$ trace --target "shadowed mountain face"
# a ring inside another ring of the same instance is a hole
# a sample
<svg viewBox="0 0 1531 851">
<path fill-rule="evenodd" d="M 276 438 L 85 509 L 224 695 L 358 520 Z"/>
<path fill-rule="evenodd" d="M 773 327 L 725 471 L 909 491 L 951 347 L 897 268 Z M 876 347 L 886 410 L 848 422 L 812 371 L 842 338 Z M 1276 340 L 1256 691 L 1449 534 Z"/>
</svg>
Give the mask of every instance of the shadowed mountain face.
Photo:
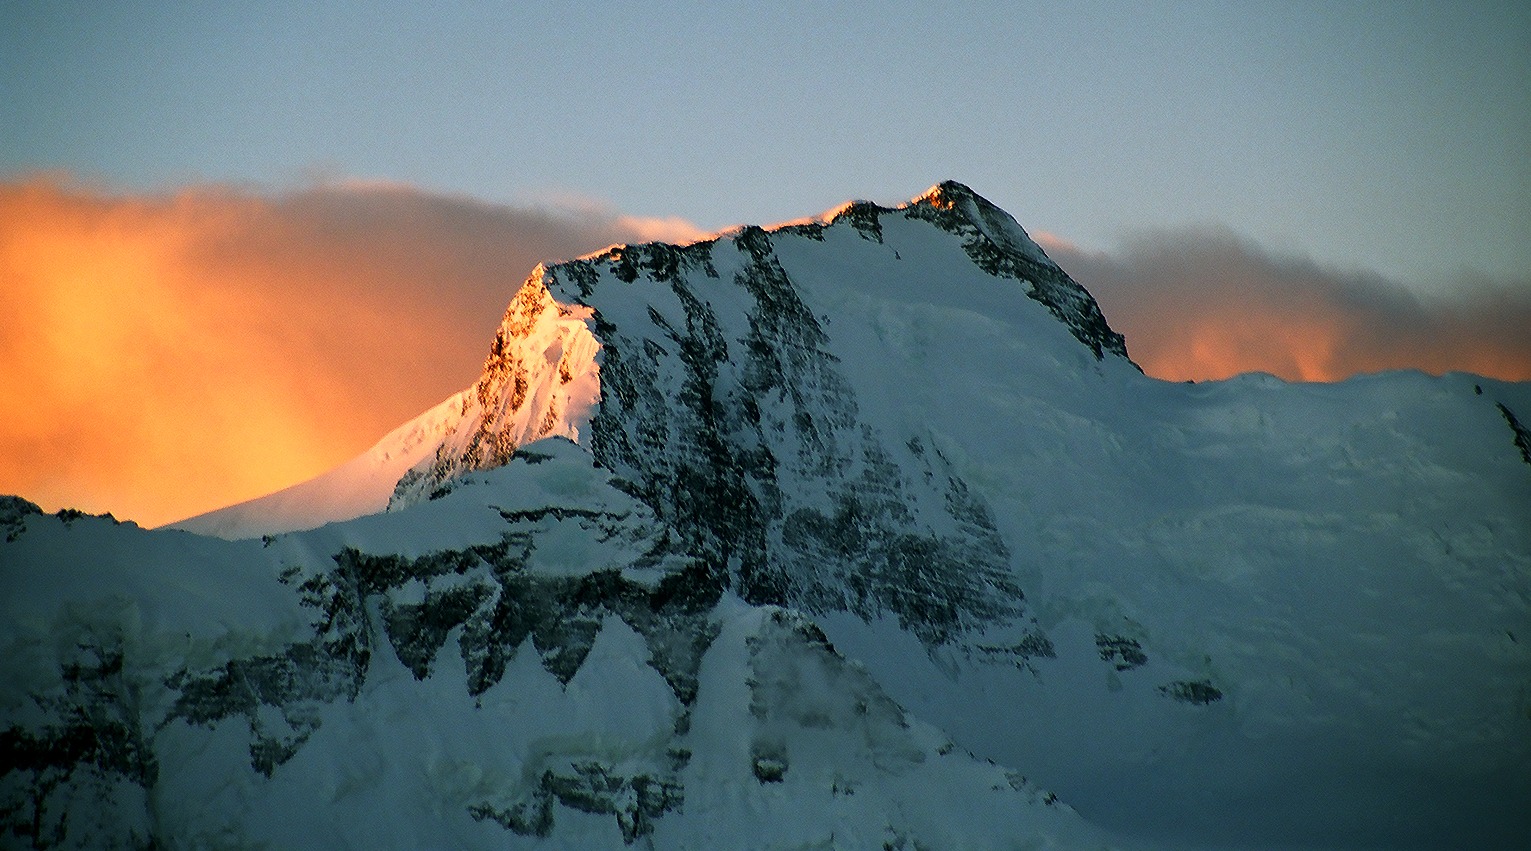
<svg viewBox="0 0 1531 851">
<path fill-rule="evenodd" d="M 0 503 L 3 661 L 0 824 L 14 842 L 44 847 L 242 844 L 367 846 L 824 847 L 1377 846 L 1504 845 L 1531 829 L 1521 808 L 1531 784 L 1531 478 L 1524 441 L 1531 387 L 1463 376 L 1381 375 L 1335 385 L 1290 385 L 1262 375 L 1203 385 L 1164 384 L 1141 375 L 1094 302 L 1006 214 L 960 184 L 944 183 L 897 209 L 856 202 L 806 222 L 740 230 L 686 246 L 640 244 L 537 269 L 514 295 L 477 383 L 314 482 L 180 524 L 227 540 Z"/>
</svg>

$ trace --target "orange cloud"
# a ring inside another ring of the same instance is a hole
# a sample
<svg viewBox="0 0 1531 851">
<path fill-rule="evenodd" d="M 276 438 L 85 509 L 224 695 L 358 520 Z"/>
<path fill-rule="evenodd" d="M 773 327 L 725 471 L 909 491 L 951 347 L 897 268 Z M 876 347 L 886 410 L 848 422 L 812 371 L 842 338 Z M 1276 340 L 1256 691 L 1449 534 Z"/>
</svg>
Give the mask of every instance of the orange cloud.
<svg viewBox="0 0 1531 851">
<path fill-rule="evenodd" d="M 1129 352 L 1148 374 L 1170 380 L 1209 380 L 1252 371 L 1268 372 L 1290 380 L 1334 381 L 1362 373 L 1411 368 L 1437 374 L 1456 370 L 1509 380 L 1531 380 L 1531 285 L 1495 287 L 1482 282 L 1464 281 L 1453 295 L 1423 301 L 1400 285 L 1374 275 L 1334 272 L 1306 260 L 1273 256 L 1222 230 L 1160 232 L 1136 241 L 1114 256 L 1088 252 L 1056 238 L 1039 240 L 1050 255 L 1098 299 L 1111 325 L 1126 336 Z"/>
<path fill-rule="evenodd" d="M 388 183 L 348 181 L 270 197 L 226 187 L 201 186 L 166 195 L 115 195 L 43 177 L 0 186 L 0 493 L 19 493 L 52 509 L 69 506 L 157 525 L 266 493 L 312 476 L 359 453 L 387 431 L 474 380 L 503 307 L 536 262 L 585 254 L 614 242 L 695 239 L 701 231 L 683 221 L 627 218 L 597 204 L 563 205 L 556 211 L 495 206 Z M 1095 295 L 1148 373 L 1167 379 L 1209 379 L 1257 369 L 1294 379 L 1327 380 L 1380 369 L 1465 370 L 1507 379 L 1531 379 L 1531 306 L 1526 298 L 1478 286 L 1457 302 L 1422 303 L 1382 280 L 1334 274 L 1307 263 L 1272 258 L 1225 234 L 1165 234 L 1109 258 L 1039 235 L 1051 255 Z"/>
<path fill-rule="evenodd" d="M 536 262 L 581 255 L 616 241 L 636 241 L 649 232 L 604 213 L 568 214 L 493 206 L 384 184 L 343 184 L 266 197 L 225 187 L 205 186 L 161 196 L 120 196 L 84 189 L 50 177 L 0 185 L 0 478 L 0 493 L 20 493 L 50 509 L 71 506 L 155 525 L 266 493 L 317 474 L 361 451 L 389 429 L 473 381 L 503 307 Z"/>
</svg>

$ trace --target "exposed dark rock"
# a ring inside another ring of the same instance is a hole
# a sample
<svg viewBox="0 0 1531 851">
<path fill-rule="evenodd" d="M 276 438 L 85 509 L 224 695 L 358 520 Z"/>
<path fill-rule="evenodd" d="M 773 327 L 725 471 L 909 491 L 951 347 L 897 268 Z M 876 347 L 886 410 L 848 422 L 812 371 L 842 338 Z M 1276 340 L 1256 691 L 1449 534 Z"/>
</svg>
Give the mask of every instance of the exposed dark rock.
<svg viewBox="0 0 1531 851">
<path fill-rule="evenodd" d="M 824 238 L 825 225 L 818 222 L 808 222 L 802 223 L 785 225 L 778 228 L 777 232 L 793 236 L 798 236 L 822 242 Z"/>
<path fill-rule="evenodd" d="M 545 837 L 550 835 L 555 824 L 555 804 L 591 814 L 614 816 L 625 843 L 630 844 L 654 832 L 653 820 L 682 804 L 681 788 L 673 779 L 657 777 L 643 772 L 624 774 L 597 761 L 580 761 L 558 771 L 550 769 L 543 772 L 537 786 L 519 800 L 502 807 L 482 802 L 469 807 L 469 814 L 480 820 L 491 820 L 518 834 Z"/>
<path fill-rule="evenodd" d="M 249 723 L 251 767 L 268 777 L 297 752 L 319 726 L 319 707 L 339 699 L 354 700 L 364 683 L 372 652 L 372 625 L 364 601 L 366 586 L 343 561 L 337 571 L 308 579 L 299 588 L 303 605 L 317 611 L 312 640 L 288 645 L 282 653 L 233 659 L 213 670 L 194 673 L 183 670 L 168 678 L 165 685 L 180 694 L 164 724 L 178 718 L 197 725 L 209 725 L 240 715 Z M 270 713 L 260 712 L 262 706 L 273 707 L 283 723 L 273 727 Z"/>
<path fill-rule="evenodd" d="M 140 725 L 139 686 L 125 675 L 120 640 L 79 646 L 76 659 L 61 668 L 62 693 L 32 696 L 33 703 L 49 723 L 34 727 L 15 724 L 0 733 L 0 837 L 36 848 L 152 848 L 157 846 L 150 795 L 158 779 L 158 763 Z"/>
<path fill-rule="evenodd" d="M 488 586 L 476 584 L 430 590 L 421 604 L 397 604 L 385 600 L 382 609 L 386 631 L 398 657 L 411 671 L 418 681 L 430 676 L 432 664 L 452 629 L 462 624 L 481 606 L 492 591 Z"/>
<path fill-rule="evenodd" d="M 1075 338 L 1092 350 L 1098 359 L 1110 354 L 1128 358 L 1124 337 L 1110 328 L 1092 295 L 1053 263 L 1040 261 L 991 237 L 989 233 L 1003 233 L 1008 227 L 1017 227 L 1007 214 L 967 187 L 953 181 L 941 183 L 933 192 L 903 209 L 907 216 L 926 220 L 963 239 L 963 246 L 976 265 L 993 275 L 1015 279 L 1029 284 L 1027 295 L 1043 305 L 1068 328 Z M 976 212 L 978 222 L 970 217 Z"/>
<path fill-rule="evenodd" d="M 430 666 L 451 631 L 460 627 L 459 648 L 468 672 L 469 694 L 478 695 L 498 682 L 519 647 L 529 636 L 545 668 L 566 684 L 581 667 L 606 616 L 613 615 L 625 621 L 649 643 L 652 663 L 685 705 L 695 698 L 695 670 L 716 629 L 707 622 L 707 614 L 722 592 L 722 578 L 699 562 L 668 575 L 653 590 L 625 578 L 615 569 L 574 576 L 548 577 L 524 571 L 535 546 L 535 537 L 525 533 L 510 533 L 497 545 L 438 553 L 411 560 L 346 551 L 336 559 L 354 563 L 358 573 L 372 577 L 369 592 L 383 594 L 384 626 L 397 655 L 419 678 L 429 674 Z M 619 522 L 626 516 L 581 511 L 502 512 L 519 524 L 557 515 L 588 525 L 590 534 L 599 534 L 597 520 Z M 425 582 L 427 589 L 423 603 L 394 604 L 386 594 L 412 580 Z M 437 588 L 436 579 L 450 578 L 445 587 Z"/>
<path fill-rule="evenodd" d="M 657 268 L 682 309 L 671 316 L 650 305 L 646 327 L 618 327 L 603 317 L 602 403 L 591 424 L 590 448 L 601 465 L 611 469 L 677 534 L 679 548 L 710 563 L 727 565 L 733 588 L 749 602 L 797 605 L 819 611 L 849 609 L 867 618 L 890 612 L 932 644 L 948 640 L 979 619 L 1017 614 L 1021 593 L 1009 580 L 1009 554 L 985 505 L 948 469 L 938 479 L 956 531 L 937 531 L 914 520 L 911 489 L 877 433 L 860 422 L 855 396 L 827 349 L 828 337 L 777 259 L 772 233 L 748 226 L 733 238 L 746 263 L 731 279 L 747 296 L 742 317 L 725 322 L 697 289 L 707 280 L 670 275 L 671 263 L 632 263 L 633 279 L 647 267 Z M 881 213 L 861 204 L 840 214 L 868 228 Z M 604 296 L 596 281 L 583 292 L 598 310 Z M 742 324 L 746 331 L 735 340 L 722 331 Z"/>
<path fill-rule="evenodd" d="M 892 211 L 867 201 L 856 201 L 847 205 L 830 219 L 830 224 L 836 224 L 843 221 L 848 223 L 858 231 L 862 238 L 879 243 L 883 243 L 883 232 L 879 217 L 884 213 Z"/>
<path fill-rule="evenodd" d="M 251 768 L 269 777 L 293 757 L 319 727 L 320 707 L 327 702 L 356 699 L 366 680 L 378 631 L 417 678 L 430 676 L 438 655 L 455 630 L 471 698 L 498 683 L 515 652 L 529 639 L 544 668 L 565 683 L 578 673 L 607 617 L 619 618 L 646 640 L 650 662 L 686 708 L 695 701 L 700 660 L 718 632 L 709 615 L 726 586 L 723 572 L 695 559 L 677 564 L 654 585 L 640 584 L 613 568 L 572 576 L 548 576 L 527 569 L 540 533 L 552 524 L 579 523 L 581 533 L 603 541 L 622 534 L 633 541 L 649 540 L 634 565 L 670 560 L 669 541 L 629 514 L 552 506 L 541 509 L 500 511 L 510 528 L 498 543 L 407 558 L 393 554 L 370 555 L 348 547 L 335 555 L 333 570 L 307 576 L 293 567 L 280 577 L 314 613 L 313 637 L 275 654 L 233 659 L 210 671 L 177 673 L 166 684 L 179 695 L 167 719 L 209 726 L 237 716 L 249 724 Z M 614 816 L 628 842 L 652 832 L 652 820 L 681 802 L 677 773 L 688 755 L 677 750 L 661 768 L 628 773 L 591 761 L 547 768 L 536 788 L 514 803 L 483 801 L 469 809 L 474 818 L 491 820 L 519 833 L 544 836 L 552 829 L 554 804 Z M 67 727 L 45 739 L 21 729 L 7 732 L 4 746 L 28 766 L 53 753 L 58 763 L 76 766 L 99 763 L 91 744 L 77 742 L 78 733 Z M 687 713 L 683 712 L 676 731 L 683 735 Z"/>
<path fill-rule="evenodd" d="M 0 495 L 0 532 L 3 532 L 7 543 L 16 541 L 25 531 L 27 519 L 32 516 L 39 516 L 44 514 L 39 506 L 19 496 L 9 495 Z"/>
<path fill-rule="evenodd" d="M 1131 670 L 1147 663 L 1148 659 L 1139 641 L 1122 636 L 1097 633 L 1095 639 L 1102 661 L 1113 662 L 1117 671 Z"/>
<path fill-rule="evenodd" d="M 1223 693 L 1211 684 L 1209 680 L 1197 681 L 1176 681 L 1157 687 L 1160 693 L 1175 700 L 1198 705 L 1205 705 L 1222 699 Z"/>
<path fill-rule="evenodd" d="M 1057 656 L 1055 646 L 1049 637 L 1039 629 L 1034 627 L 1012 645 L 978 645 L 976 649 L 989 657 L 998 658 L 1011 658 L 1016 666 L 1037 673 L 1037 669 L 1031 664 L 1031 660 L 1037 658 L 1053 659 Z"/>
<path fill-rule="evenodd" d="M 589 259 L 587 263 L 609 262 L 612 273 L 623 282 L 632 283 L 641 275 L 660 282 L 672 282 L 693 271 L 699 271 L 711 278 L 720 277 L 711 260 L 711 252 L 717 240 L 713 239 L 680 246 L 663 243 L 650 243 L 634 245 L 619 245 Z"/>
<path fill-rule="evenodd" d="M 760 783 L 782 783 L 788 766 L 785 746 L 779 742 L 757 742 L 751 747 L 752 772 Z"/>
<path fill-rule="evenodd" d="M 887 215 L 924 220 L 957 236 L 973 262 L 990 274 L 1016 279 L 1098 357 L 1127 352 L 1091 297 L 1035 248 L 1006 214 L 961 184 L 949 182 L 900 209 L 854 201 L 823 222 L 768 230 L 749 226 L 733 234 L 680 247 L 658 243 L 614 247 L 599 255 L 550 267 L 529 279 L 510 307 L 474 391 L 482 409 L 521 405 L 526 381 L 510 341 L 545 310 L 553 289 L 592 308 L 595 335 L 602 345 L 601 401 L 588 429 L 588 445 L 600 465 L 617 473 L 619 487 L 647 504 L 674 534 L 676 549 L 725 570 L 731 587 L 747 601 L 800 606 L 815 611 L 847 609 L 867 618 L 890 614 L 930 644 L 948 642 L 979 622 L 1019 616 L 1022 594 L 1010 579 L 1010 555 L 986 507 L 942 458 L 933 458 L 917 440 L 893 445 L 921 462 L 924 481 L 906 481 L 883 436 L 861 422 L 855 395 L 828 349 L 828 337 L 777 257 L 775 239 L 822 239 L 829 228 L 850 227 L 865 239 L 881 242 Z M 519 448 L 502 441 L 487 416 L 476 422 L 465 455 L 441 454 L 428 472 L 411 472 L 396 492 L 442 491 L 461 472 L 502 463 Z M 647 323 L 613 319 L 629 285 L 667 288 L 675 300 L 646 304 Z M 922 522 L 913 508 L 934 487 L 947 506 L 948 521 Z M 718 259 L 726 248 L 736 249 L 745 264 L 725 280 Z"/>
<path fill-rule="evenodd" d="M 76 521 L 82 518 L 89 518 L 105 520 L 115 525 L 119 525 L 123 522 L 113 516 L 110 512 L 99 514 L 92 514 L 82 510 L 73 508 L 63 508 L 53 514 L 68 528 Z"/>
<path fill-rule="evenodd" d="M 1508 407 L 1501 403 L 1496 403 L 1497 407 L 1511 429 L 1513 436 L 1513 445 L 1519 450 L 1522 459 L 1526 464 L 1531 464 L 1531 432 L 1511 411 Z"/>
</svg>

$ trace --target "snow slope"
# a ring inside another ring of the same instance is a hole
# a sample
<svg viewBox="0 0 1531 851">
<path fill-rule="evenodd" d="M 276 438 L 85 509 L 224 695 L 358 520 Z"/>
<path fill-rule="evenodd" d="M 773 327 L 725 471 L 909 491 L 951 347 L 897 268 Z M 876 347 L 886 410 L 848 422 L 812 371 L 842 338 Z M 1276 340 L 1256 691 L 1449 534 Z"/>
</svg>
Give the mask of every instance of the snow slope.
<svg viewBox="0 0 1531 851">
<path fill-rule="evenodd" d="M 1001 847 L 1031 840 L 1067 847 L 1517 847 L 1531 824 L 1531 431 L 1531 386 L 1460 375 L 1382 374 L 1331 385 L 1289 384 L 1261 374 L 1197 385 L 1144 377 L 1091 299 L 1004 213 L 960 184 L 944 183 L 898 209 L 856 202 L 804 223 L 739 230 L 688 246 L 632 245 L 537 270 L 514 298 L 476 385 L 316 482 L 182 524 L 244 542 L 12 512 L 0 561 L 7 588 L 4 725 L 33 767 L 4 774 L 0 800 L 53 825 L 66 799 L 101 825 L 119 823 L 183 845 L 216 835 L 291 844 L 303 829 L 339 844 L 652 843 L 657 847 Z M 81 749 L 74 718 L 113 735 Z"/>
<path fill-rule="evenodd" d="M 434 453 L 451 426 L 461 418 L 463 408 L 469 404 L 467 390 L 449 398 L 389 433 L 368 451 L 322 475 L 271 494 L 173 523 L 167 527 L 234 540 L 312 528 L 385 510 L 395 485 L 410 469 Z"/>
<path fill-rule="evenodd" d="M 55 518 L 17 506 L 18 529 L 0 567 L 9 594 L 0 603 L 6 674 L 0 692 L 7 760 L 0 788 L 7 843 L 30 840 L 39 847 L 376 847 L 763 848 L 840 847 L 1109 847 L 1108 838 L 1019 775 L 966 753 L 933 728 L 911 718 L 858 666 L 838 655 L 808 619 L 778 607 L 748 605 L 729 593 L 705 565 L 669 549 L 663 526 L 574 445 L 555 437 L 433 502 L 267 541 L 224 541 L 177 531 L 147 531 L 95 517 Z M 58 572 L 49 582 L 31 581 L 49 564 Z"/>
<path fill-rule="evenodd" d="M 577 439 L 599 397 L 598 344 L 587 327 L 589 309 L 555 303 L 540 284 L 543 271 L 540 265 L 515 296 L 495 337 L 480 380 L 474 386 L 451 397 L 390 433 L 364 454 L 312 480 L 266 496 L 170 524 L 171 528 L 235 539 L 314 528 L 324 524 L 382 511 L 395 499 L 418 500 L 454 476 L 469 469 L 502 465 L 522 443 L 554 435 Z"/>
</svg>

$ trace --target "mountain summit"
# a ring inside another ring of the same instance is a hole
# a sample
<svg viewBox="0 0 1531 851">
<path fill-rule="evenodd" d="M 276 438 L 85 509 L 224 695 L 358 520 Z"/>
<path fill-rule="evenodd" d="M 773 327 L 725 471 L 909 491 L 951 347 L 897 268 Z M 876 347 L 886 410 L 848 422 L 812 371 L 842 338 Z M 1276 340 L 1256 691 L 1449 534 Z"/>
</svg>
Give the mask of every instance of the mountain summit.
<svg viewBox="0 0 1531 851">
<path fill-rule="evenodd" d="M 752 408 L 775 406 L 760 370 L 769 368 L 778 382 L 812 383 L 813 377 L 784 373 L 779 361 L 784 354 L 810 361 L 825 338 L 820 316 L 808 312 L 795 289 L 849 263 L 862 266 L 852 280 L 862 284 L 883 261 L 897 261 L 879 273 L 883 287 L 909 286 L 917 277 L 929 286 L 952 286 L 954 271 L 969 278 L 967 288 L 943 294 L 943 301 L 999 304 L 1023 294 L 1041 305 L 1098 359 L 1128 357 L 1122 336 L 1110 328 L 1092 296 L 1064 273 L 1008 214 L 960 183 L 947 180 L 900 207 L 888 208 L 863 201 L 849 202 L 814 218 L 765 229 L 751 226 L 684 246 L 657 243 L 615 246 L 594 255 L 535 269 L 514 297 L 495 336 L 481 376 L 473 386 L 389 435 L 369 452 L 329 474 L 285 491 L 175 524 L 177 528 L 234 538 L 296 530 L 417 502 L 468 472 L 502 465 L 520 444 L 557 434 L 594 447 L 607 444 L 598 425 L 620 419 L 610 415 L 590 429 L 596 406 L 624 405 L 645 376 L 631 371 L 649 365 L 657 376 L 677 367 L 664 363 L 646 341 L 666 352 L 680 329 L 741 326 L 741 335 L 708 351 L 719 364 L 732 398 L 752 397 Z M 617 326 L 614 319 L 635 307 L 663 312 L 675 308 L 675 326 L 651 325 L 651 316 Z M 712 304 L 711 292 L 727 279 L 748 303 Z M 852 395 L 827 361 L 813 367 L 835 386 L 826 389 L 836 397 Z M 766 329 L 795 329 L 778 341 L 789 348 L 776 354 L 759 336 Z M 727 362 L 753 357 L 751 375 L 738 374 Z M 616 345 L 620 350 L 598 365 L 596 352 Z M 652 287 L 674 291 L 650 304 Z M 884 222 L 891 223 L 897 233 L 884 239 Z M 602 378 L 622 389 L 607 393 Z M 712 345 L 712 340 L 691 340 L 689 346 Z M 959 246 L 966 263 L 951 256 Z"/>
<path fill-rule="evenodd" d="M 1095 302 L 1007 214 L 961 184 L 945 182 L 898 208 L 853 201 L 812 220 L 732 231 L 691 245 L 638 244 L 536 269 L 514 294 L 477 382 L 312 483 L 152 532 L 72 513 L 46 517 L 22 499 L 0 503 L 5 659 L 0 826 L 38 847 L 240 844 L 497 847 L 1015 847 L 1508 846 L 1531 831 L 1523 805 L 1531 786 L 1531 467 L 1522 457 L 1531 385 L 1396 372 L 1332 385 L 1291 385 L 1261 374 L 1199 385 L 1158 382 L 1138 370 Z"/>
</svg>

